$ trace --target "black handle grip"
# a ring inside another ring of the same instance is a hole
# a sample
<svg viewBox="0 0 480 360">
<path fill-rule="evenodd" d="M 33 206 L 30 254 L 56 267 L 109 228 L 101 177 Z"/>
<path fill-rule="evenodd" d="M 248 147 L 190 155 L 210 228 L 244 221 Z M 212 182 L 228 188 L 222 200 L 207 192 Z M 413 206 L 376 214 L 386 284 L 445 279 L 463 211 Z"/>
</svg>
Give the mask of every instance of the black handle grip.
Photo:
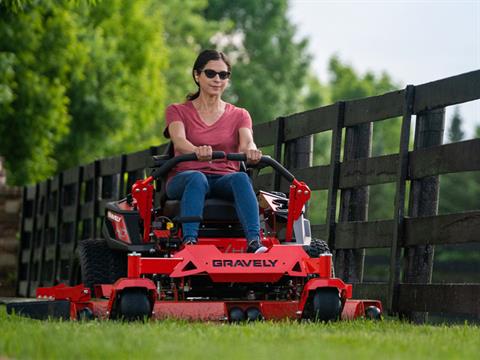
<svg viewBox="0 0 480 360">
<path fill-rule="evenodd" d="M 190 161 L 194 161 L 198 160 L 198 159 L 195 153 L 188 153 L 190 154 L 185 154 L 174 157 L 168 160 L 161 166 L 153 171 L 151 174 L 155 179 L 159 178 L 167 173 L 180 162 Z M 221 151 L 212 151 L 212 160 L 223 159 L 225 158 L 225 152 Z"/>
<path fill-rule="evenodd" d="M 271 166 L 275 170 L 279 172 L 287 181 L 292 182 L 295 178 L 285 167 L 269 156 L 261 156 L 260 163 L 262 163 Z M 231 153 L 227 155 L 227 160 L 234 161 L 246 161 L 247 159 L 246 154 L 242 153 Z"/>
</svg>

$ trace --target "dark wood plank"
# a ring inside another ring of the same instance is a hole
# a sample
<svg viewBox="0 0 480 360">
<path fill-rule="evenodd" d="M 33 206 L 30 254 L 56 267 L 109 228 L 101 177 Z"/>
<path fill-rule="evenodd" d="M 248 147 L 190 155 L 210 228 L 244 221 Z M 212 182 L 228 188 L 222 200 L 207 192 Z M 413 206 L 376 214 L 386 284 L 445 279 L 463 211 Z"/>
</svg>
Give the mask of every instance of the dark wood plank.
<svg viewBox="0 0 480 360">
<path fill-rule="evenodd" d="M 123 171 L 122 167 L 124 158 L 123 156 L 118 156 L 114 157 L 111 157 L 99 160 L 99 175 L 101 176 L 105 176 L 118 174 L 122 172 Z"/>
<path fill-rule="evenodd" d="M 311 110 L 291 115 L 285 118 L 285 140 L 287 141 L 313 134 L 329 130 L 332 130 L 338 115 L 338 105 L 334 104 Z"/>
<path fill-rule="evenodd" d="M 297 169 L 290 169 L 290 171 L 295 177 L 297 180 L 305 182 L 309 186 L 311 190 L 323 190 L 328 189 L 330 176 L 330 165 L 323 165 L 321 166 L 316 166 L 307 168 Z M 282 185 L 288 185 L 285 179 L 282 179 Z"/>
<path fill-rule="evenodd" d="M 151 149 L 145 149 L 147 150 L 140 151 L 133 153 L 127 154 L 125 157 L 125 171 L 130 172 L 143 169 L 149 167 L 151 164 L 152 153 Z"/>
<path fill-rule="evenodd" d="M 36 196 L 37 189 L 36 185 L 34 185 L 26 187 L 26 199 L 29 200 L 34 200 Z"/>
<path fill-rule="evenodd" d="M 381 300 L 382 304 L 386 303 L 388 286 L 388 283 L 380 282 L 382 283 L 353 283 L 353 294 L 352 299 L 360 299 Z"/>
<path fill-rule="evenodd" d="M 403 312 L 414 311 L 470 314 L 480 316 L 480 284 L 401 284 L 399 292 L 399 311 Z"/>
<path fill-rule="evenodd" d="M 325 240 L 328 234 L 328 226 L 325 224 L 318 224 L 316 225 L 312 225 L 311 228 L 312 233 L 312 237 L 317 238 L 323 239 Z"/>
<path fill-rule="evenodd" d="M 377 221 L 369 221 L 365 222 L 361 221 L 341 222 L 336 224 L 336 233 L 335 237 L 336 241 L 336 249 L 351 249 L 372 248 L 391 247 L 393 227 L 394 223 L 393 220 L 379 220 Z"/>
<path fill-rule="evenodd" d="M 80 220 L 89 219 L 94 217 L 95 215 L 95 204 L 94 202 L 90 202 L 88 203 L 82 204 L 80 208 Z"/>
<path fill-rule="evenodd" d="M 87 181 L 92 179 L 95 178 L 96 174 L 96 167 L 98 166 L 98 162 L 94 162 L 83 166 L 83 181 Z"/>
<path fill-rule="evenodd" d="M 398 164 L 398 154 L 393 154 L 376 157 L 350 160 L 345 162 L 340 165 L 340 179 L 339 184 L 341 189 L 345 189 L 350 188 L 368 185 L 372 185 L 393 182 L 396 180 Z"/>
<path fill-rule="evenodd" d="M 253 130 L 255 142 L 258 147 L 262 147 L 275 144 L 276 135 L 277 135 L 278 120 L 274 120 L 269 122 L 258 124 L 253 127 Z"/>
<path fill-rule="evenodd" d="M 72 222 L 76 221 L 77 215 L 77 209 L 76 205 L 72 205 L 74 206 L 66 206 L 62 207 L 61 211 L 62 213 L 61 219 L 62 223 L 68 222 Z"/>
<path fill-rule="evenodd" d="M 352 126 L 373 121 L 377 121 L 400 116 L 403 114 L 403 105 L 405 94 L 405 90 L 399 90 L 391 92 L 382 95 L 364 98 L 356 100 L 346 101 L 345 118 L 345 126 Z"/>
<path fill-rule="evenodd" d="M 474 71 L 447 78 L 419 85 L 415 87 L 415 100 L 414 113 L 425 111 L 470 101 L 480 99 L 480 70 Z"/>
<path fill-rule="evenodd" d="M 80 175 L 81 169 L 80 167 L 76 167 L 67 170 L 62 173 L 63 179 L 63 185 L 68 185 L 76 183 L 78 183 L 80 179 Z"/>
<path fill-rule="evenodd" d="M 407 218 L 405 224 L 405 246 L 433 244 L 459 244 L 463 243 L 476 242 L 480 241 L 479 235 L 480 233 L 480 210 L 445 215 L 411 218 Z"/>
<path fill-rule="evenodd" d="M 273 182 L 271 174 L 264 174 L 256 177 L 254 181 L 254 188 L 256 191 L 261 190 L 273 190 Z"/>
<path fill-rule="evenodd" d="M 410 166 L 409 173 L 411 179 L 418 179 L 429 176 L 441 174 L 465 171 L 471 171 L 480 170 L 480 139 L 474 139 L 450 144 L 435 146 L 427 148 L 415 150 L 409 154 L 409 162 Z"/>
</svg>

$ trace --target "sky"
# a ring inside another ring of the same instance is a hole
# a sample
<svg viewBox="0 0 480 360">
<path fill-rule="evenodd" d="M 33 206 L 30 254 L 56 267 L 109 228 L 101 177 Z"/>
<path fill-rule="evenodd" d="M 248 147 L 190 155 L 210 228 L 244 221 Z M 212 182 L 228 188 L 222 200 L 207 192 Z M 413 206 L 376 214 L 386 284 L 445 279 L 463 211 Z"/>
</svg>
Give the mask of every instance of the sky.
<svg viewBox="0 0 480 360">
<path fill-rule="evenodd" d="M 371 70 L 376 74 L 386 71 L 401 87 L 411 84 L 416 85 L 480 69 L 480 0 L 437 1 L 377 0 L 367 1 L 290 0 L 289 17 L 297 27 L 298 37 L 309 37 L 309 50 L 314 58 L 312 67 L 323 83 L 328 81 L 328 59 L 335 54 L 361 74 Z M 473 137 L 475 127 L 480 125 L 480 100 L 458 106 L 467 138 Z M 453 113 L 454 107 L 448 107 L 446 112 L 447 124 Z"/>
</svg>

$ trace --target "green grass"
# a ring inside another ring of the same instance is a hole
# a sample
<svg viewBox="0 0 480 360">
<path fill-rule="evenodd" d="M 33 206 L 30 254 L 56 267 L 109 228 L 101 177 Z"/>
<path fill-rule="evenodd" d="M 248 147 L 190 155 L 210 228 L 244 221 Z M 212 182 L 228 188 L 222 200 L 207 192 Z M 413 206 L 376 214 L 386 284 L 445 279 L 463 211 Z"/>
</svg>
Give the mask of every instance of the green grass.
<svg viewBox="0 0 480 360">
<path fill-rule="evenodd" d="M 0 358 L 31 359 L 93 359 L 97 358 L 144 359 L 261 359 L 374 359 L 477 359 L 480 348 L 480 327 L 467 325 L 457 326 L 417 326 L 393 320 L 386 320 L 382 322 L 359 321 L 322 324 L 288 322 L 235 325 L 173 321 L 138 323 L 100 322 L 96 321 L 86 322 L 39 321 L 7 315 L 3 305 L 0 309 Z"/>
</svg>

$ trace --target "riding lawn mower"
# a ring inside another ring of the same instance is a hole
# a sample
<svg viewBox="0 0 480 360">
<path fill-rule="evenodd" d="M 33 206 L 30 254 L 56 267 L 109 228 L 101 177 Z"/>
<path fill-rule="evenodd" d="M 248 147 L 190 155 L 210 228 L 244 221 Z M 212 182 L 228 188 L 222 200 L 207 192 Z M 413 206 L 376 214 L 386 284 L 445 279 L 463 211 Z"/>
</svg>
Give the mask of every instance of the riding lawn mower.
<svg viewBox="0 0 480 360">
<path fill-rule="evenodd" d="M 291 319 L 318 321 L 329 321 L 363 318 L 379 319 L 382 315 L 382 303 L 376 300 L 352 300 L 352 286 L 335 277 L 332 262 L 332 255 L 326 242 L 311 237 L 310 222 L 304 217 L 305 206 L 311 195 L 309 187 L 297 179 L 277 161 L 268 156 L 262 156 L 259 166 L 270 166 L 290 183 L 289 196 L 279 192 L 259 191 L 258 196 L 262 243 L 268 248 L 267 252 L 259 254 L 247 253 L 247 243 L 233 203 L 224 199 L 206 198 L 202 217 L 181 217 L 178 200 L 155 201 L 156 187 L 165 182 L 166 175 L 180 162 L 197 160 L 195 153 L 173 157 L 159 156 L 153 158 L 153 171 L 149 177 L 135 182 L 127 198 L 107 204 L 102 231 L 104 238 L 81 240 L 77 249 L 81 268 L 82 284 L 74 286 L 61 284 L 51 287 L 41 287 L 36 290 L 37 299 L 30 302 L 15 302 L 7 305 L 7 312 L 42 319 L 50 317 L 68 319 L 118 319 L 133 320 L 170 318 L 209 321 L 232 322 Z M 198 243 L 194 245 L 182 245 L 182 223 L 200 222 Z M 246 161 L 245 155 L 213 152 L 212 160 Z"/>
</svg>

